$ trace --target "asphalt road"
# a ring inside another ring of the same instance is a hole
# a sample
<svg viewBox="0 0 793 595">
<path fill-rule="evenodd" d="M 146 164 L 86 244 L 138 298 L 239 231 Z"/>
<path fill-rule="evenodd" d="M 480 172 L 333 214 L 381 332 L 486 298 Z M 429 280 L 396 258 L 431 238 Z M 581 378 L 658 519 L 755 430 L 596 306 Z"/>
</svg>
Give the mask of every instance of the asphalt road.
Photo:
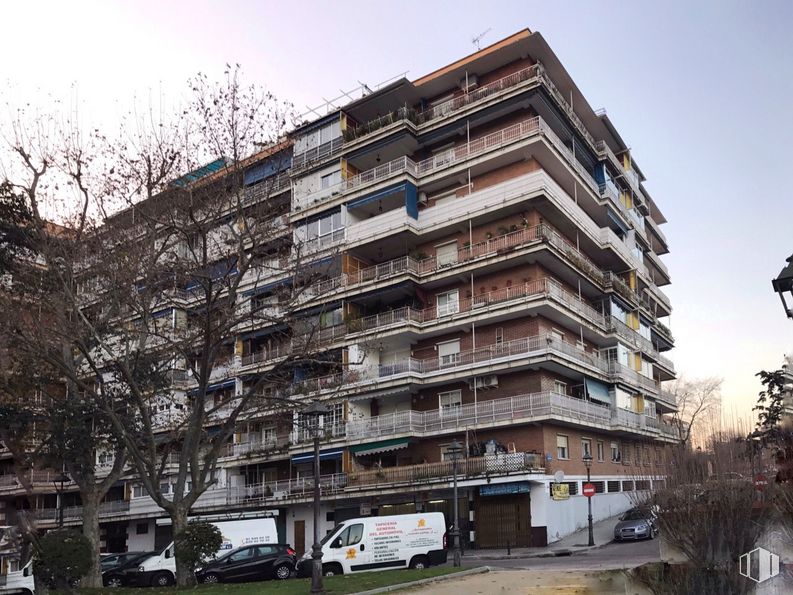
<svg viewBox="0 0 793 595">
<path fill-rule="evenodd" d="M 647 563 L 660 561 L 659 539 L 636 542 L 624 542 L 620 543 L 612 542 L 604 546 L 569 556 L 542 558 L 505 558 L 498 560 L 476 560 L 464 557 L 463 566 L 479 566 L 486 565 L 496 569 L 546 570 L 600 570 L 624 568 L 632 568 Z"/>
</svg>

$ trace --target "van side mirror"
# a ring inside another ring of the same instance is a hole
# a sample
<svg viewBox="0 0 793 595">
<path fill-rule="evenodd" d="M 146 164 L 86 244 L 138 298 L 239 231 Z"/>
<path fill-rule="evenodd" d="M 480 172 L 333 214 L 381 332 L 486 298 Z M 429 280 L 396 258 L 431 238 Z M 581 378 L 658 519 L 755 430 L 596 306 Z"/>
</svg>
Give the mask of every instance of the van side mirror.
<svg viewBox="0 0 793 595">
<path fill-rule="evenodd" d="M 23 575 L 24 577 L 28 577 L 30 574 L 30 566 L 26 566 L 23 570 Z"/>
<path fill-rule="evenodd" d="M 171 557 L 171 553 L 170 548 L 165 550 L 165 555 L 163 556 L 167 559 L 169 559 Z"/>
<path fill-rule="evenodd" d="M 335 538 L 331 544 L 331 548 L 340 548 L 342 547 L 342 543 L 341 538 Z"/>
</svg>

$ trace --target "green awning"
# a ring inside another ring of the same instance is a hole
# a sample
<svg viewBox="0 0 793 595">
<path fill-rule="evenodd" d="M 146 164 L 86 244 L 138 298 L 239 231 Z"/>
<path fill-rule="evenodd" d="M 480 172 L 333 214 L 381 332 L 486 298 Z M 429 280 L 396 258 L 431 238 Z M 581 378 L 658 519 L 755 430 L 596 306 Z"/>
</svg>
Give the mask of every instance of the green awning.
<svg viewBox="0 0 793 595">
<path fill-rule="evenodd" d="M 397 439 L 390 439 L 362 445 L 357 445 L 350 447 L 350 451 L 356 455 L 369 455 L 406 448 L 409 442 L 409 438 L 399 438 Z"/>
</svg>

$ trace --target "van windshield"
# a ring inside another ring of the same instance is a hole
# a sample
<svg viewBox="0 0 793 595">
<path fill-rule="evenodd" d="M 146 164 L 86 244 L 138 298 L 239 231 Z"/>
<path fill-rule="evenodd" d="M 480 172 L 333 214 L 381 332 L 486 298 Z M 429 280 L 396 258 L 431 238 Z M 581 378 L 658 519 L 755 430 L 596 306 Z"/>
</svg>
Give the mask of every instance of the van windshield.
<svg viewBox="0 0 793 595">
<path fill-rule="evenodd" d="M 323 546 L 334 536 L 345 526 L 343 523 L 337 525 L 328 533 L 322 539 L 319 543 Z"/>
</svg>

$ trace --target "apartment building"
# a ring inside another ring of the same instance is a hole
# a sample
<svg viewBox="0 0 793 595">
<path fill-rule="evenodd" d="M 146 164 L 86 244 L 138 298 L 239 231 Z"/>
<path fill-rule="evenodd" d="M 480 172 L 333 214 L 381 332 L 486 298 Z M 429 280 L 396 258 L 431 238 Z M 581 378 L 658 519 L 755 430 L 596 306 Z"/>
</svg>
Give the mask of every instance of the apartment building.
<svg viewBox="0 0 793 595">
<path fill-rule="evenodd" d="M 676 374 L 667 354 L 674 341 L 665 322 L 672 309 L 661 288 L 671 280 L 661 256 L 668 252 L 663 214 L 644 186 L 644 177 L 631 151 L 604 111 L 594 111 L 541 35 L 525 30 L 416 80 L 400 79 L 297 128 L 286 145 L 255 160 L 245 173 L 246 196 L 282 202 L 283 230 L 318 279 L 301 301 L 301 314 L 319 324 L 329 363 L 295 377 L 295 398 L 324 401 L 331 412 L 321 420 L 322 534 L 347 517 L 442 510 L 451 524 L 453 467 L 448 451 L 455 440 L 464 447 L 458 466 L 462 536 L 470 547 L 542 546 L 586 525 L 584 454 L 591 456 L 595 521 L 629 508 L 633 492 L 651 489 L 664 481 L 663 449 L 676 436 L 670 418 L 677 405 L 661 384 Z M 282 537 L 302 553 L 310 546 L 312 533 L 312 432 L 281 415 L 242 421 L 223 459 L 217 485 L 199 499 L 195 514 L 275 515 Z M 113 489 L 102 509 L 106 549 L 150 549 L 171 539 L 163 515 L 133 478 Z M 280 351 L 271 339 L 275 325 L 239 329 L 229 361 L 213 390 L 232 394 L 243 389 Z M 290 280 L 276 275 L 251 285 L 245 298 L 278 312 L 277 286 Z M 40 523 L 56 522 L 55 496 L 50 477 L 41 477 Z M 11 474 L 0 475 L 0 506 L 13 506 L 21 491 Z M 65 522 L 79 523 L 79 506 L 66 489 Z M 290 258 L 289 247 L 272 258 Z"/>
</svg>

